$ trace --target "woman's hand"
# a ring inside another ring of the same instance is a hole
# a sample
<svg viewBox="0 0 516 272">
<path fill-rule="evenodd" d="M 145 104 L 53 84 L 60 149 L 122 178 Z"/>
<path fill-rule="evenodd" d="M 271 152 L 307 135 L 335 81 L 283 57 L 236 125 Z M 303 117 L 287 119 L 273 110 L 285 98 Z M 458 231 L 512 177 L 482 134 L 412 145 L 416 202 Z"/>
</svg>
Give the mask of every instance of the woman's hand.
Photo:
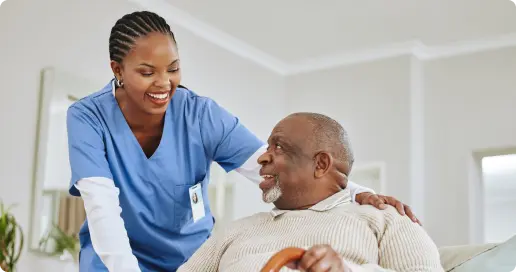
<svg viewBox="0 0 516 272">
<path fill-rule="evenodd" d="M 374 206 L 379 209 L 383 210 L 388 207 L 385 205 L 390 205 L 395 207 L 401 215 L 407 215 L 412 221 L 421 225 L 420 221 L 416 217 L 411 210 L 409 206 L 404 204 L 395 198 L 390 196 L 379 195 L 366 192 L 356 195 L 355 201 L 361 205 L 370 205 Z"/>
<path fill-rule="evenodd" d="M 316 245 L 309 249 L 305 252 L 300 260 L 294 263 L 289 263 L 286 267 L 303 271 L 320 272 L 324 271 L 325 272 L 329 271 L 332 272 L 350 272 L 350 270 L 345 264 L 342 257 L 329 245 Z"/>
</svg>

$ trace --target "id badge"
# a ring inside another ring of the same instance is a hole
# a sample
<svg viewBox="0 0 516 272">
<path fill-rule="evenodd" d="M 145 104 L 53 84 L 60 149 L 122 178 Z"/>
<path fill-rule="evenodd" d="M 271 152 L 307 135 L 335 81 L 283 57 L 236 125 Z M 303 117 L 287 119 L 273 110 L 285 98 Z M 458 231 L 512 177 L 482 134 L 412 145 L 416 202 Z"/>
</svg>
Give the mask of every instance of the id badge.
<svg viewBox="0 0 516 272">
<path fill-rule="evenodd" d="M 193 221 L 196 222 L 201 219 L 205 216 L 204 203 L 202 193 L 202 185 L 199 183 L 189 188 L 190 199 L 193 218 Z"/>
</svg>

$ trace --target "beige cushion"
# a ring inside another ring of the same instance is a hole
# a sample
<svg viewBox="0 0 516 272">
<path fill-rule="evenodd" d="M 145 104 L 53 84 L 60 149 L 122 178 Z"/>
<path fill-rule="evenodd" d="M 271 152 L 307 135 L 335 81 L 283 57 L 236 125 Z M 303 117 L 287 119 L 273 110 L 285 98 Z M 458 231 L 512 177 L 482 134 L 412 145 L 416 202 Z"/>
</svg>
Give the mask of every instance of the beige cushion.
<svg viewBox="0 0 516 272">
<path fill-rule="evenodd" d="M 479 255 L 497 246 L 498 244 L 492 243 L 494 244 L 467 245 L 459 246 L 453 246 L 443 247 L 439 248 L 439 251 L 441 259 L 441 263 L 445 271 L 450 271 L 454 268 Z"/>
</svg>

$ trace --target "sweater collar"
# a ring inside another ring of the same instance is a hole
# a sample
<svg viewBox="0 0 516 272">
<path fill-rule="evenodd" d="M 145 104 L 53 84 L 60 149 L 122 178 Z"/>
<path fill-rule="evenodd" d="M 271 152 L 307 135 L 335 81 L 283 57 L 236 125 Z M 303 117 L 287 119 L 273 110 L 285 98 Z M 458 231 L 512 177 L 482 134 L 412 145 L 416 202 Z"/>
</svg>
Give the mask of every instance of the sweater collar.
<svg viewBox="0 0 516 272">
<path fill-rule="evenodd" d="M 314 211 L 319 212 L 323 212 L 328 211 L 336 207 L 347 203 L 351 203 L 351 195 L 350 190 L 346 188 L 335 194 L 321 201 L 308 209 Z M 272 217 L 274 218 L 285 213 L 286 213 L 292 210 L 281 210 L 275 207 L 270 212 Z"/>
</svg>

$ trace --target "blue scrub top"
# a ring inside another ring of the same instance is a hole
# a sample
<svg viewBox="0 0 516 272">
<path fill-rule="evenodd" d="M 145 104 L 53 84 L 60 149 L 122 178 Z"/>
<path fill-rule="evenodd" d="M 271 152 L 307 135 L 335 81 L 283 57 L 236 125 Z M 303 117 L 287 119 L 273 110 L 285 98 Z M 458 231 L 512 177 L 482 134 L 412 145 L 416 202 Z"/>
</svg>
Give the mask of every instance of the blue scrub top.
<svg viewBox="0 0 516 272">
<path fill-rule="evenodd" d="M 70 193 L 76 196 L 81 195 L 73 185 L 80 179 L 90 177 L 104 177 L 112 179 L 120 191 L 119 197 L 123 218 L 133 252 L 137 258 L 142 271 L 174 271 L 190 257 L 210 235 L 214 224 L 208 201 L 208 186 L 211 161 L 216 161 L 228 172 L 240 166 L 263 145 L 262 141 L 245 128 L 238 119 L 209 98 L 200 96 L 187 89 L 177 88 L 166 111 L 163 135 L 158 148 L 151 157 L 147 158 L 127 123 L 112 92 L 112 80 L 103 89 L 76 102 L 68 109 L 67 116 L 69 155 L 72 173 Z M 80 259 L 80 271 L 108 271 L 92 248 L 87 219 L 80 231 L 81 254 Z M 189 187 L 201 182 L 204 201 L 205 218 L 193 223 L 189 194 Z"/>
</svg>

